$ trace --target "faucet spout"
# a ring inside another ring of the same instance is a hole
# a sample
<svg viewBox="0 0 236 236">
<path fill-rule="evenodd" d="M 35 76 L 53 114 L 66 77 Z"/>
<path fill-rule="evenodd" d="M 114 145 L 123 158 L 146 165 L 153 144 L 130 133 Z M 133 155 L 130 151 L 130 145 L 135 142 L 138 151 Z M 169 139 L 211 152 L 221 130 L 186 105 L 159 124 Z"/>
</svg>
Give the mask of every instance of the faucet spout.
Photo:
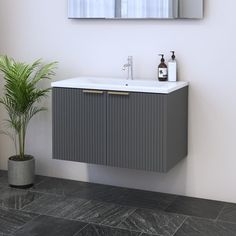
<svg viewBox="0 0 236 236">
<path fill-rule="evenodd" d="M 128 81 L 129 79 L 133 80 L 133 58 L 132 56 L 128 56 L 127 63 L 123 65 L 123 69 L 125 72 L 126 68 L 128 73 L 127 77 Z"/>
</svg>

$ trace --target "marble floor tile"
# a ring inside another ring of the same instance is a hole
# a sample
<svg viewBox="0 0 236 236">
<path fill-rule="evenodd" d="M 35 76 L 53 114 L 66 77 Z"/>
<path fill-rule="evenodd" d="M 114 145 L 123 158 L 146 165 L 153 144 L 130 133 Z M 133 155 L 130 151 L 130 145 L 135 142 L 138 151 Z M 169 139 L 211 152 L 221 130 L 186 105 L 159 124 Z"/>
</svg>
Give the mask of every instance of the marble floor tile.
<svg viewBox="0 0 236 236">
<path fill-rule="evenodd" d="M 34 193 L 29 191 L 11 188 L 6 187 L 4 188 L 0 188 L 0 207 L 16 209 L 20 209 L 37 199 L 43 195 L 39 193 Z"/>
<path fill-rule="evenodd" d="M 236 224 L 236 204 L 226 203 L 223 209 L 217 219 L 223 221 L 234 223 Z"/>
<path fill-rule="evenodd" d="M 180 196 L 166 209 L 166 211 L 174 213 L 187 215 L 190 216 L 202 217 L 203 218 L 216 219 L 218 215 L 222 209 L 224 205 L 224 203 L 222 202 L 209 200 L 186 197 Z"/>
<path fill-rule="evenodd" d="M 58 195 L 72 195 L 77 191 L 85 186 L 88 183 L 77 181 L 67 180 L 63 179 L 53 178 L 48 178 L 47 180 L 34 186 L 32 189 L 32 191 L 40 192 L 45 193 L 53 194 Z"/>
<path fill-rule="evenodd" d="M 234 224 L 223 222 L 219 222 L 211 220 L 199 218 L 189 217 L 185 222 L 180 228 L 174 236 L 235 236 L 236 234 L 236 224 Z"/>
<path fill-rule="evenodd" d="M 132 231 L 115 228 L 108 227 L 91 224 L 90 224 L 84 228 L 79 232 L 75 235 L 73 236 L 140 236 L 140 233 L 138 232 L 134 232 Z"/>
<path fill-rule="evenodd" d="M 85 199 L 81 199 L 72 197 L 58 196 L 45 194 L 41 197 L 30 204 L 24 207 L 22 210 L 56 217 L 63 218 L 85 221 L 87 222 L 102 223 L 105 225 L 109 225 L 113 226 L 118 224 L 130 214 L 134 211 L 135 208 L 125 207 L 118 205 L 101 202 L 95 201 L 89 201 Z"/>
<path fill-rule="evenodd" d="M 47 212 L 44 214 L 51 216 L 62 218 L 73 219 L 72 216 L 74 213 L 79 211 L 88 200 L 76 198 L 68 197 L 64 197 L 60 199 L 58 198 L 54 200 L 58 201 L 56 202 L 51 205 L 50 204 L 50 200 L 48 206 L 46 205 Z M 45 205 L 42 207 L 45 208 Z M 52 200 L 53 202 L 53 199 Z"/>
<path fill-rule="evenodd" d="M 45 181 L 46 181 L 51 177 L 40 176 L 42 175 L 37 175 L 36 174 L 35 179 L 34 185 L 37 185 L 44 182 Z"/>
<path fill-rule="evenodd" d="M 139 236 L 162 236 L 158 234 L 153 234 L 141 233 L 141 235 Z"/>
<path fill-rule="evenodd" d="M 110 226 L 115 226 L 117 225 L 123 220 L 131 214 L 134 210 L 133 208 L 125 207 L 118 205 L 101 202 L 95 201 L 87 201 L 79 199 L 75 199 L 69 203 L 68 203 L 63 206 L 58 207 L 52 210 L 47 212 L 48 215 L 76 220 L 93 223 L 102 224 Z"/>
<path fill-rule="evenodd" d="M 75 221 L 71 221 L 69 220 L 56 218 L 48 216 L 39 216 L 29 223 L 25 225 L 13 235 L 18 236 L 73 236 L 84 227 L 86 226 L 86 224 L 81 222 Z"/>
<path fill-rule="evenodd" d="M 8 187 L 7 178 L 7 171 L 0 171 L 0 236 L 25 236 L 50 235 L 77 236 L 81 235 L 116 236 L 122 235 L 133 236 L 152 236 L 150 235 L 162 236 L 236 236 L 236 204 L 225 203 L 221 202 L 166 194 L 111 186 L 39 176 L 37 176 L 35 186 L 28 190 L 21 190 Z"/>
<path fill-rule="evenodd" d="M 57 209 L 60 209 L 61 212 L 63 208 L 69 209 L 71 204 L 72 206 L 74 201 L 74 200 L 70 198 L 64 196 L 52 195 L 47 194 L 43 194 L 43 196 L 29 204 L 23 208 L 21 209 L 24 211 L 32 212 L 34 213 L 47 215 L 47 213 L 54 210 L 58 213 Z M 79 199 L 75 199 L 78 201 L 79 201 Z"/>
<path fill-rule="evenodd" d="M 130 215 L 127 219 L 117 226 L 121 228 L 129 230 L 142 232 L 150 234 L 157 234 L 163 236 L 172 236 L 181 225 L 184 221 L 186 217 L 179 215 L 167 213 L 162 211 L 143 209 L 137 209 L 134 213 Z"/>
<path fill-rule="evenodd" d="M 128 189 L 125 193 L 120 199 L 118 203 L 122 205 L 124 205 L 141 208 L 156 209 L 163 210 L 167 208 L 176 198 L 178 196 L 174 195 L 166 194 L 162 193 L 147 191 L 138 190 L 132 189 Z"/>
<path fill-rule="evenodd" d="M 111 186 L 99 184 L 82 182 L 76 181 L 59 179 L 55 178 L 51 178 L 46 181 L 33 187 L 33 191 L 60 195 L 64 195 L 82 198 L 86 199 L 106 202 L 134 207 L 138 207 L 154 209 L 165 209 L 172 202 L 176 199 L 175 195 L 145 191 L 118 187 Z"/>
<path fill-rule="evenodd" d="M 71 198 L 66 197 L 66 198 L 64 201 L 60 201 L 59 204 L 56 204 L 56 207 L 47 212 L 47 216 L 48 215 L 61 218 L 74 219 L 84 208 L 84 204 L 85 206 L 88 201 L 88 200 L 76 198 Z"/>
<path fill-rule="evenodd" d="M 83 198 L 100 201 L 117 204 L 126 206 L 135 207 L 154 209 L 160 209 L 162 210 L 166 208 L 176 199 L 175 195 L 145 191 L 140 190 L 123 188 L 119 187 L 113 187 L 109 186 L 92 184 L 91 186 L 87 185 L 82 188 L 80 188 L 77 192 L 73 193 L 73 196 L 77 196 Z"/>
<path fill-rule="evenodd" d="M 119 202 L 120 197 L 127 191 L 126 189 L 117 187 L 99 184 L 82 182 L 78 181 L 60 179 L 56 178 L 49 178 L 49 179 L 40 184 L 35 185 L 32 190 L 33 191 L 52 194 L 70 196 L 81 198 L 89 200 L 94 200 L 108 202 L 115 203 Z"/>
<path fill-rule="evenodd" d="M 135 211 L 135 208 L 132 208 L 119 205 L 114 204 L 110 204 L 105 206 L 104 210 L 105 209 L 101 215 L 101 219 L 103 219 L 100 223 L 100 224 L 110 226 L 116 227 L 118 225 L 130 215 Z"/>
<path fill-rule="evenodd" d="M 123 196 L 124 196 L 127 191 L 127 189 L 123 188 L 105 185 L 97 184 L 93 184 L 87 183 L 87 184 L 77 189 L 77 191 L 73 193 L 73 196 L 77 196 L 77 197 L 86 199 L 100 201 L 112 203 L 118 203 Z"/>
<path fill-rule="evenodd" d="M 30 221 L 37 216 L 36 214 L 28 213 L 10 209 L 1 209 L 0 207 L 0 235 L 3 234 L 12 234 L 21 227 L 25 224 Z"/>
</svg>

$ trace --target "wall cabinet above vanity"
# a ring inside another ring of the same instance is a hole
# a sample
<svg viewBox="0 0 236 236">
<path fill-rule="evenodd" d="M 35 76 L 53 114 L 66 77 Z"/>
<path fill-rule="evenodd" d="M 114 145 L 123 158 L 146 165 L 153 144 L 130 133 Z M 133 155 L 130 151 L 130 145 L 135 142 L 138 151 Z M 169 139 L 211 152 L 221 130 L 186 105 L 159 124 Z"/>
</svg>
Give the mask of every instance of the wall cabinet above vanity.
<svg viewBox="0 0 236 236">
<path fill-rule="evenodd" d="M 169 88 L 170 93 L 161 93 L 129 91 L 129 88 L 115 90 L 115 85 L 111 90 L 105 89 L 90 88 L 84 84 L 80 82 L 81 88 L 74 86 L 74 88 L 64 81 L 53 83 L 53 96 L 52 100 L 53 110 L 53 158 L 58 159 L 111 166 L 123 168 L 138 169 L 150 171 L 166 172 L 174 166 L 187 155 L 188 93 L 188 87 L 186 83 L 179 84 L 175 84 L 181 88 L 173 89 Z"/>
</svg>

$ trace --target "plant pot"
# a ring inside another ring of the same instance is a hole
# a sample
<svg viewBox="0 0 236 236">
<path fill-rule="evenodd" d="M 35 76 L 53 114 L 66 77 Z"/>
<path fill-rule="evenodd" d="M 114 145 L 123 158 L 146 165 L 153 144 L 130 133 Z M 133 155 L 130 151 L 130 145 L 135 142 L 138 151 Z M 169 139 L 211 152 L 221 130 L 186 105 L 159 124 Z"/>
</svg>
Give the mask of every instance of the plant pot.
<svg viewBox="0 0 236 236">
<path fill-rule="evenodd" d="M 34 182 L 35 170 L 35 160 L 33 156 L 27 155 L 26 155 L 24 159 L 24 160 L 19 159 L 19 156 L 11 156 L 8 160 L 8 182 L 11 187 L 22 188 L 27 188 L 33 186 Z"/>
</svg>

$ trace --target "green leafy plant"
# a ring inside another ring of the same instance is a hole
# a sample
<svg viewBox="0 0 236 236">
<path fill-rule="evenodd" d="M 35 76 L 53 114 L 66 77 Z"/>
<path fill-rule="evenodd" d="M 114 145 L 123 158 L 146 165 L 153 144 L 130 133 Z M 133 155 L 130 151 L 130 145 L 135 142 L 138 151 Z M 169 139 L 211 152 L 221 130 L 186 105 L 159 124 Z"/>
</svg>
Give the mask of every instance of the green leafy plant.
<svg viewBox="0 0 236 236">
<path fill-rule="evenodd" d="M 54 74 L 54 70 L 56 66 L 56 62 L 54 62 L 44 65 L 41 60 L 36 60 L 33 64 L 29 64 L 17 62 L 13 59 L 6 56 L 0 56 L 0 72 L 2 72 L 5 83 L 4 86 L 4 93 L 0 100 L 0 104 L 3 104 L 7 112 L 9 117 L 6 121 L 7 127 L 10 132 L 4 132 L 12 137 L 15 143 L 16 150 L 16 154 L 20 160 L 24 160 L 25 156 L 25 142 L 27 127 L 32 117 L 38 113 L 47 109 L 39 105 L 39 101 L 40 102 L 42 98 L 45 98 L 50 90 L 50 88 L 39 88 L 38 83 L 45 79 L 51 79 L 55 73 Z"/>
</svg>

